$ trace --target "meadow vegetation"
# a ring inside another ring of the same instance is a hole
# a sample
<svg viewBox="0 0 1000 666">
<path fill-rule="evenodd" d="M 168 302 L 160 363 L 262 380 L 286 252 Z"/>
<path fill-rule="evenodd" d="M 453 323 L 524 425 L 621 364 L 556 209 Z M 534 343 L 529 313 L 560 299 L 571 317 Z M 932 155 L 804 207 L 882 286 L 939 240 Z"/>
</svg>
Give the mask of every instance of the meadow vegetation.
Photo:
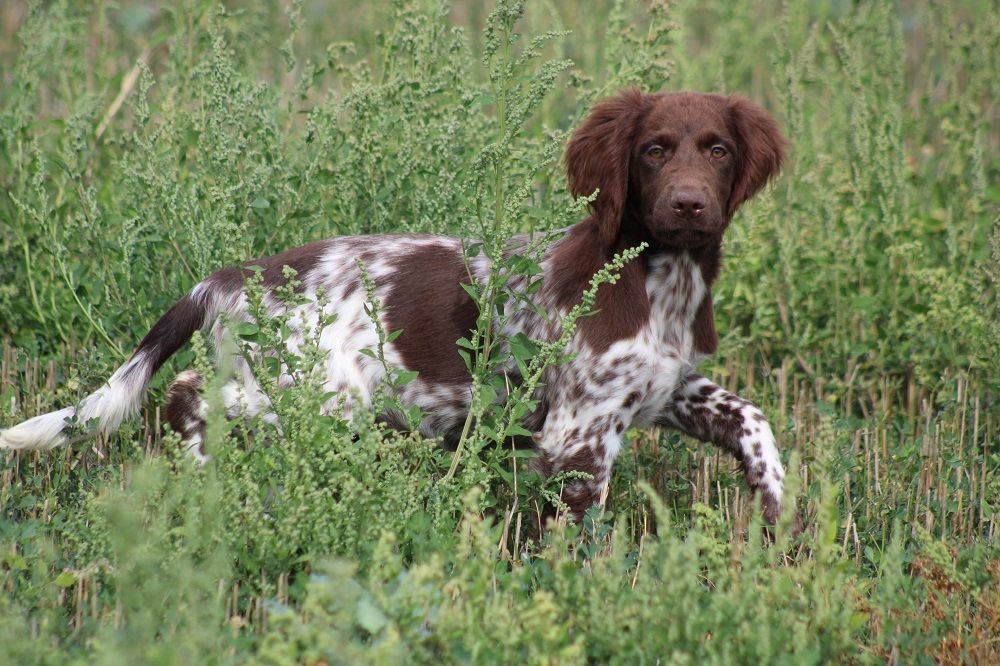
<svg viewBox="0 0 1000 666">
<path fill-rule="evenodd" d="M 212 461 L 200 468 L 187 459 L 159 413 L 167 382 L 182 368 L 195 366 L 219 382 L 206 341 L 198 338 L 159 373 L 138 417 L 116 434 L 49 453 L 0 454 L 0 662 L 7 663 L 673 663 L 997 663 L 1000 659 L 1000 107 L 1000 14 L 994 1 L 855 3 L 533 1 L 461 2 L 122 2 L 7 2 L 0 17 L 0 428 L 77 400 L 98 387 L 163 311 L 202 277 L 223 266 L 331 235 L 408 230 L 483 239 L 468 251 L 497 255 L 512 233 L 560 228 L 582 217 L 585 203 L 568 196 L 560 159 L 567 135 L 594 100 L 631 86 L 741 93 L 773 111 L 794 146 L 781 178 L 738 214 L 728 236 L 714 302 L 721 349 L 702 371 L 759 404 L 775 426 L 806 532 L 768 544 L 742 476 L 726 453 L 668 431 L 630 431 L 603 508 L 591 511 L 582 525 L 539 526 L 541 502 L 557 495 L 559 480 L 540 480 L 505 442 L 531 404 L 526 393 L 498 408 L 492 371 L 504 346 L 487 334 L 491 312 L 509 302 L 506 279 L 535 270 L 528 258 L 496 262 L 495 276 L 476 294 L 485 314 L 463 348 L 475 378 L 473 418 L 457 454 L 410 433 L 388 431 L 367 413 L 350 422 L 317 415 L 324 396 L 313 381 L 273 396 L 284 434 L 212 420 L 208 440 Z M 261 321 L 236 333 L 280 352 L 286 333 L 280 321 Z M 559 361 L 559 351 L 519 340 L 515 350 L 525 365 Z"/>
</svg>

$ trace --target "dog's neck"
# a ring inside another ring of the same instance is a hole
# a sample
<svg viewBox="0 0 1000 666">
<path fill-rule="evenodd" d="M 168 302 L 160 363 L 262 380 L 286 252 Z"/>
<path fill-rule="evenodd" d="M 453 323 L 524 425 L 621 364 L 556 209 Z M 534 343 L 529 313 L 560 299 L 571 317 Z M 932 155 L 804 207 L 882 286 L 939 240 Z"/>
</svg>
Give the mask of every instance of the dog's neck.
<svg viewBox="0 0 1000 666">
<path fill-rule="evenodd" d="M 703 242 L 695 244 L 684 242 L 670 243 L 655 239 L 642 222 L 635 211 L 630 209 L 623 218 L 619 233 L 614 243 L 606 253 L 608 258 L 626 248 L 635 247 L 644 241 L 648 246 L 642 256 L 647 263 L 654 257 L 665 256 L 680 256 L 686 254 L 700 268 L 706 286 L 711 286 L 718 274 L 721 263 L 721 236 L 709 237 Z"/>
</svg>

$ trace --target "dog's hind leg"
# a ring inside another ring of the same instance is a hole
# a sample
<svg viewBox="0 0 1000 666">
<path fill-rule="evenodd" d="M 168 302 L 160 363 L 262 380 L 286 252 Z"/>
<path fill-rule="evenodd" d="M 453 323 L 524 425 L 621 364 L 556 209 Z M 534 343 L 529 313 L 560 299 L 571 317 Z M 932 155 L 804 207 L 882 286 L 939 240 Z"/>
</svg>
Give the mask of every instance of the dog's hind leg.
<svg viewBox="0 0 1000 666">
<path fill-rule="evenodd" d="M 209 403 L 203 398 L 204 380 L 201 374 L 193 370 L 185 370 L 178 375 L 170 387 L 166 404 L 166 418 L 172 429 L 180 435 L 185 448 L 200 464 L 209 460 L 204 445 Z M 225 416 L 230 420 L 241 418 L 249 421 L 259 413 L 264 422 L 272 424 L 280 431 L 277 416 L 272 410 L 270 402 L 251 375 L 242 380 L 232 379 L 224 384 L 220 390 Z"/>
<path fill-rule="evenodd" d="M 172 429 L 180 435 L 186 450 L 201 464 L 208 460 L 204 448 L 204 438 L 208 405 L 201 395 L 205 379 L 198 372 L 191 370 L 185 370 L 179 374 L 170 387 L 166 407 L 166 418 Z"/>
</svg>

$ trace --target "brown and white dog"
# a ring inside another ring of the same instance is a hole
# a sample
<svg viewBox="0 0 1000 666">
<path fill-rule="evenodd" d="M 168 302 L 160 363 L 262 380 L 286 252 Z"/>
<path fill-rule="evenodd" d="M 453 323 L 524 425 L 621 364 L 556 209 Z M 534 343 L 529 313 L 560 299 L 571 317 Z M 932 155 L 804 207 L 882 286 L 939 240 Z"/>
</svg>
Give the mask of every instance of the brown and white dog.
<svg viewBox="0 0 1000 666">
<path fill-rule="evenodd" d="M 693 93 L 643 94 L 633 89 L 596 105 L 572 136 L 565 158 L 572 194 L 585 197 L 599 190 L 590 217 L 568 228 L 543 254 L 543 285 L 531 298 L 549 317 L 527 307 L 510 317 L 506 336 L 521 332 L 535 339 L 553 339 L 557 320 L 577 303 L 592 277 L 616 252 L 647 242 L 648 250 L 623 268 L 619 282 L 599 288 L 595 315 L 584 318 L 568 349 L 572 360 L 547 371 L 539 394 L 541 409 L 530 419 L 543 474 L 579 469 L 594 476 L 566 487 L 563 496 L 577 518 L 600 497 L 628 427 L 655 424 L 677 428 L 693 437 L 719 444 L 739 459 L 752 489 L 761 495 L 765 517 L 773 524 L 780 512 L 784 473 L 772 431 L 759 409 L 695 373 L 696 366 L 717 348 L 710 288 L 719 271 L 721 238 L 736 211 L 781 168 L 786 143 L 771 115 L 743 98 Z M 411 234 L 332 238 L 244 264 L 261 267 L 263 282 L 269 290 L 284 284 L 283 266 L 295 268 L 306 302 L 291 311 L 291 352 L 314 333 L 322 314 L 337 314 L 319 333 L 324 388 L 337 394 L 323 409 L 343 404 L 347 417 L 360 404 L 368 406 L 385 373 L 384 364 L 359 352 L 378 345 L 377 331 L 365 310 L 367 298 L 355 259 L 360 257 L 375 285 L 385 329 L 404 332 L 384 349 L 387 362 L 419 374 L 399 392 L 401 403 L 422 408 L 421 432 L 454 441 L 470 405 L 470 376 L 454 343 L 473 329 L 479 311 L 460 284 L 488 275 L 489 261 L 481 255 L 466 262 L 459 238 Z M 230 322 L 248 319 L 243 270 L 230 266 L 203 280 L 164 314 L 107 384 L 75 406 L 35 417 L 0 433 L 0 446 L 11 449 L 48 449 L 65 443 L 68 417 L 108 433 L 135 412 L 152 374 L 198 330 L 210 326 L 221 337 L 220 315 Z M 205 422 L 198 374 L 185 371 L 173 385 L 167 410 L 169 423 L 200 456 Z M 236 378 L 223 390 L 228 417 L 270 416 L 269 403 L 243 358 L 234 359 Z M 274 314 L 284 307 L 270 296 L 265 302 Z M 320 306 L 317 291 L 327 294 L 327 305 Z M 278 384 L 295 381 L 285 373 Z"/>
</svg>

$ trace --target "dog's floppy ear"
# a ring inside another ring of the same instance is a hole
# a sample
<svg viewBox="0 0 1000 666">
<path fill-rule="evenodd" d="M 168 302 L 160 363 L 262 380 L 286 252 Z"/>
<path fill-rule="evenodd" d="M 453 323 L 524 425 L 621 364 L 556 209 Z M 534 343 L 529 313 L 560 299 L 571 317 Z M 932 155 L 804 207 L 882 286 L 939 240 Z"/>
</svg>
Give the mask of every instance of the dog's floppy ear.
<svg viewBox="0 0 1000 666">
<path fill-rule="evenodd" d="M 738 144 L 738 162 L 736 178 L 729 201 L 729 216 L 733 215 L 742 204 L 751 198 L 779 171 L 785 156 L 787 141 L 782 135 L 774 118 L 765 110 L 753 103 L 739 96 L 730 96 L 727 100 L 726 108 L 729 124 Z"/>
<path fill-rule="evenodd" d="M 610 246 L 618 234 L 628 195 L 630 153 L 635 134 L 644 112 L 643 95 L 637 88 L 630 88 L 616 96 L 596 104 L 584 122 L 574 131 L 566 152 L 565 157 L 570 192 L 575 196 L 588 196 L 599 189 L 599 195 L 590 205 L 599 226 L 602 241 Z"/>
</svg>

